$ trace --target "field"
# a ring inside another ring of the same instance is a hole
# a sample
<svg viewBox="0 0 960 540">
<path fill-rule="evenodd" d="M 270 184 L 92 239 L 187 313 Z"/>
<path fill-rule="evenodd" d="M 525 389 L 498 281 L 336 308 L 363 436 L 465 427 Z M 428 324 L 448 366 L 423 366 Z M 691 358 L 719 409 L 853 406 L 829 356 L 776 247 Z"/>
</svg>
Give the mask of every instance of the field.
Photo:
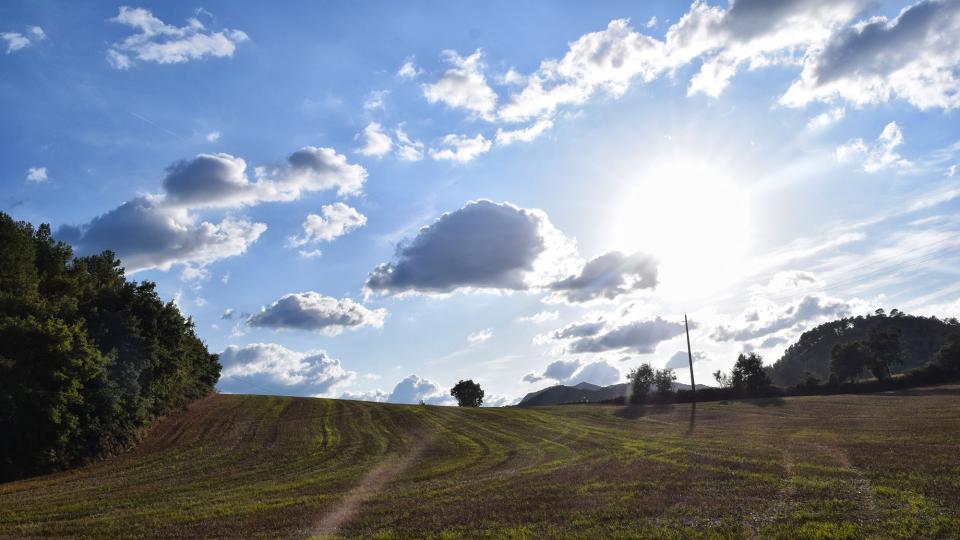
<svg viewBox="0 0 960 540">
<path fill-rule="evenodd" d="M 81 469 L 0 485 L 0 538 L 61 536 L 102 537 L 333 537 L 538 538 L 542 537 L 611 538 L 960 538 L 960 386 L 874 395 L 791 398 L 786 400 L 700 403 L 693 415 L 690 405 L 632 407 L 585 405 L 524 409 L 470 409 L 393 405 L 333 400 L 219 394 L 194 403 L 186 413 L 162 420 L 135 450 Z"/>
</svg>

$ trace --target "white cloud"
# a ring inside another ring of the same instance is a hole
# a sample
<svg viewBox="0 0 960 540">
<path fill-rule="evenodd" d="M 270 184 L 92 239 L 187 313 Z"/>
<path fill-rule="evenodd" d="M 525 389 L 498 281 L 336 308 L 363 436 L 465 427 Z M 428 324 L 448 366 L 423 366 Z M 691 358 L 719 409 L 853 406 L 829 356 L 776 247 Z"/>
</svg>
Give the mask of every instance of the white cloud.
<svg viewBox="0 0 960 540">
<path fill-rule="evenodd" d="M 502 146 L 510 145 L 515 142 L 530 142 L 538 137 L 553 127 L 553 121 L 548 118 L 544 118 L 537 121 L 525 128 L 514 130 L 505 130 L 498 128 L 495 135 L 495 141 L 497 145 Z"/>
<path fill-rule="evenodd" d="M 352 231 L 365 225 L 368 219 L 355 209 L 343 203 L 338 202 L 333 204 L 322 206 L 321 210 L 322 216 L 315 214 L 309 214 L 301 225 L 304 232 L 303 237 L 293 237 L 289 238 L 289 244 L 296 247 L 309 243 L 322 241 L 329 242 Z"/>
<path fill-rule="evenodd" d="M 414 79 L 422 72 L 416 65 L 413 57 L 407 57 L 396 73 L 396 77 L 403 79 Z"/>
<path fill-rule="evenodd" d="M 63 226 L 57 231 L 57 237 L 73 245 L 78 255 L 93 254 L 109 249 L 117 253 L 127 271 L 131 273 L 152 268 L 167 270 L 173 265 L 190 263 L 202 266 L 224 258 L 240 255 L 261 236 L 267 227 L 262 223 L 252 223 L 242 218 L 228 217 L 219 223 L 203 222 L 197 223 L 197 218 L 186 210 L 164 206 L 155 196 L 143 196 L 132 200 L 102 215 L 79 227 Z"/>
<path fill-rule="evenodd" d="M 197 18 L 188 18 L 186 26 L 180 27 L 166 24 L 146 9 L 121 6 L 117 16 L 109 20 L 132 28 L 138 32 L 127 37 L 123 41 L 111 44 L 107 52 L 107 60 L 115 69 L 129 69 L 137 61 L 165 64 L 186 62 L 207 57 L 232 57 L 238 44 L 249 39 L 243 31 L 226 29 L 218 32 L 208 31 Z"/>
<path fill-rule="evenodd" d="M 448 293 L 459 289 L 474 290 L 523 290 L 542 287 L 572 273 L 579 263 L 573 242 L 554 228 L 544 212 L 534 209 L 523 209 L 510 204 L 481 200 L 467 203 L 463 208 L 442 215 L 432 224 L 421 229 L 414 239 L 399 244 L 395 261 L 377 266 L 370 274 L 365 285 L 367 293 L 395 294 L 414 293 Z"/>
<path fill-rule="evenodd" d="M 390 94 L 390 90 L 376 90 L 370 92 L 367 96 L 362 107 L 366 110 L 369 111 L 381 110 L 385 108 L 385 99 Z"/>
<path fill-rule="evenodd" d="M 477 345 L 487 341 L 493 337 L 493 333 L 492 329 L 488 328 L 486 329 L 480 330 L 472 333 L 467 336 L 467 342 L 471 345 Z"/>
<path fill-rule="evenodd" d="M 308 259 L 317 258 L 322 256 L 322 251 L 319 249 L 314 249 L 312 250 L 298 250 L 298 254 L 303 258 Z"/>
<path fill-rule="evenodd" d="M 391 395 L 379 389 L 374 390 L 365 392 L 345 392 L 340 395 L 339 399 L 362 401 L 381 402 L 385 402 Z"/>
<path fill-rule="evenodd" d="M 0 40 L 6 41 L 6 54 L 10 54 L 17 51 L 25 48 L 36 42 L 46 39 L 46 35 L 42 28 L 38 26 L 29 26 L 26 35 L 19 32 L 4 32 L 0 33 Z"/>
<path fill-rule="evenodd" d="M 106 249 L 115 251 L 129 272 L 155 268 L 166 270 L 175 264 L 205 265 L 220 259 L 241 254 L 266 231 L 266 225 L 231 216 L 216 224 L 205 221 L 198 224 L 198 210 L 250 206 L 269 201 L 293 201 L 306 192 L 334 189 L 341 195 L 359 193 L 368 173 L 361 166 L 348 164 L 345 157 L 328 148 L 305 147 L 289 155 L 286 166 L 270 171 L 257 168 L 257 177 L 252 182 L 246 175 L 246 161 L 227 154 L 201 154 L 192 160 L 178 162 L 168 168 L 161 194 L 140 196 L 80 226 L 61 226 L 56 236 L 72 244 L 79 254 L 97 253 Z"/>
<path fill-rule="evenodd" d="M 217 142 L 221 137 L 221 132 L 219 131 L 210 131 L 205 137 L 205 139 L 209 142 Z"/>
<path fill-rule="evenodd" d="M 595 258 L 585 263 L 578 273 L 553 283 L 548 286 L 554 292 L 548 300 L 578 303 L 601 299 L 611 300 L 621 295 L 643 289 L 652 289 L 657 286 L 658 262 L 652 257 L 641 252 L 629 256 L 613 251 Z"/>
<path fill-rule="evenodd" d="M 423 85 L 424 94 L 429 103 L 441 102 L 452 108 L 464 108 L 480 118 L 492 119 L 494 111 L 496 107 L 497 95 L 487 83 L 483 70 L 485 66 L 482 61 L 482 51 L 478 49 L 470 56 L 462 57 L 455 51 L 449 50 L 443 51 L 443 56 L 451 66 L 437 82 Z"/>
<path fill-rule="evenodd" d="M 536 324 L 542 324 L 546 322 L 557 320 L 559 317 L 559 312 L 555 311 L 543 311 L 530 316 L 520 317 L 516 320 L 519 322 L 530 322 Z"/>
<path fill-rule="evenodd" d="M 903 9 L 895 19 L 889 20 L 885 17 L 874 17 L 836 32 L 822 45 L 808 50 L 800 77 L 781 98 L 781 102 L 789 106 L 802 106 L 812 101 L 830 101 L 844 99 L 858 106 L 885 102 L 896 96 L 921 109 L 935 108 L 952 109 L 960 106 L 960 6 L 956 1 L 923 0 Z"/>
<path fill-rule="evenodd" d="M 48 175 L 46 167 L 31 167 L 27 170 L 26 181 L 31 182 L 40 183 L 48 181 Z"/>
<path fill-rule="evenodd" d="M 792 329 L 803 323 L 839 318 L 850 314 L 861 307 L 858 303 L 849 302 L 819 294 L 807 294 L 797 301 L 786 306 L 780 303 L 758 299 L 754 300 L 755 305 L 742 315 L 742 322 L 735 326 L 721 325 L 714 329 L 710 337 L 716 341 L 746 341 L 766 336 L 785 330 Z"/>
<path fill-rule="evenodd" d="M 386 401 L 393 403 L 397 403 L 414 404 L 422 401 L 428 404 L 445 405 L 450 405 L 454 403 L 453 399 L 448 393 L 443 391 L 437 384 L 427 379 L 419 377 L 416 375 L 411 375 L 401 381 L 396 385 Z"/>
<path fill-rule="evenodd" d="M 404 130 L 402 124 L 395 129 L 395 134 L 397 141 L 397 147 L 396 154 L 398 158 L 404 161 L 409 161 L 413 162 L 421 160 L 424 154 L 424 144 L 418 140 L 412 140 Z"/>
<path fill-rule="evenodd" d="M 383 308 L 372 310 L 348 298 L 340 299 L 324 296 L 311 290 L 307 292 L 287 294 L 249 318 L 246 323 L 250 326 L 277 329 L 291 329 L 320 331 L 328 335 L 338 335 L 346 328 L 356 329 L 366 326 L 381 329 L 388 312 Z"/>
<path fill-rule="evenodd" d="M 356 373 L 344 369 L 338 359 L 332 358 L 324 351 L 296 352 L 274 343 L 255 343 L 241 347 L 232 344 L 219 354 L 223 368 L 219 386 L 231 390 L 235 389 L 246 392 L 268 391 L 279 394 L 297 394 L 332 395 L 337 387 L 351 383 L 356 378 Z"/>
<path fill-rule="evenodd" d="M 603 328 L 602 330 L 575 337 L 567 346 L 568 351 L 572 353 L 592 353 L 618 350 L 625 351 L 631 351 L 641 354 L 652 353 L 660 343 L 682 334 L 685 326 L 680 322 L 668 321 L 656 316 L 655 319 L 631 321 Z M 567 334 L 559 334 L 563 337 L 572 337 L 568 331 Z"/>
<path fill-rule="evenodd" d="M 393 143 L 389 135 L 385 132 L 380 124 L 376 122 L 370 122 L 355 138 L 362 141 L 362 146 L 356 151 L 364 156 L 381 157 L 389 153 L 392 149 Z"/>
<path fill-rule="evenodd" d="M 474 138 L 470 138 L 465 135 L 449 134 L 442 139 L 442 144 L 446 147 L 437 149 L 433 148 L 429 150 L 430 155 L 436 160 L 450 160 L 459 163 L 466 163 L 483 154 L 490 150 L 492 143 L 481 134 L 477 134 Z"/>
<path fill-rule="evenodd" d="M 617 383 L 622 379 L 622 373 L 616 367 L 603 360 L 586 363 L 576 359 L 570 360 L 558 360 L 551 363 L 541 373 L 529 373 L 523 377 L 523 381 L 533 383 L 543 380 L 553 380 L 560 384 L 575 385 L 584 382 L 601 386 L 605 386 Z"/>
<path fill-rule="evenodd" d="M 656 16 L 653 16 L 646 22 L 645 27 L 649 29 L 657 26 L 658 21 Z"/>
<path fill-rule="evenodd" d="M 845 117 L 845 108 L 841 107 L 835 107 L 812 118 L 807 124 L 807 128 L 812 131 L 822 130 L 839 121 Z"/>
<path fill-rule="evenodd" d="M 901 157 L 895 150 L 903 141 L 903 135 L 896 122 L 890 122 L 884 128 L 877 140 L 868 144 L 861 138 L 851 140 L 836 149 L 836 157 L 839 162 L 846 163 L 855 161 L 861 163 L 864 171 L 870 173 L 893 167 L 903 168 L 911 166 L 911 162 Z"/>
</svg>

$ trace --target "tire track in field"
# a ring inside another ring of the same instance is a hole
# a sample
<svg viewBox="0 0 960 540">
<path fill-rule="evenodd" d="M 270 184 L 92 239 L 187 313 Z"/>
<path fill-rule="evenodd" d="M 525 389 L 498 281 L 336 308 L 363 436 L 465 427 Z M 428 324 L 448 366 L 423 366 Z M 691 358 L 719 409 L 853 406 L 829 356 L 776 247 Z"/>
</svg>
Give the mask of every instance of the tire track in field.
<svg viewBox="0 0 960 540">
<path fill-rule="evenodd" d="M 415 437 L 417 441 L 405 455 L 388 457 L 368 471 L 356 486 L 351 489 L 342 500 L 338 503 L 321 518 L 310 532 L 310 536 L 324 538 L 336 535 L 342 526 L 346 524 L 356 516 L 363 504 L 377 495 L 386 484 L 406 471 L 415 463 L 428 444 Z"/>
</svg>

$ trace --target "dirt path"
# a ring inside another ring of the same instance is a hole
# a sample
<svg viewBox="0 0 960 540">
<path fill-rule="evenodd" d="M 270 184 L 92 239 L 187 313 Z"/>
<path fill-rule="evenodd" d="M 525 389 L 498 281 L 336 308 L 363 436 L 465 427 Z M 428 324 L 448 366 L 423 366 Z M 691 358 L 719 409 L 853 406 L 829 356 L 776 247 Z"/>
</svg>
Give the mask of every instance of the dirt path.
<svg viewBox="0 0 960 540">
<path fill-rule="evenodd" d="M 344 498 L 320 519 L 310 532 L 310 537 L 328 537 L 336 535 L 340 528 L 347 523 L 357 514 L 364 503 L 372 498 L 382 489 L 384 485 L 398 476 L 411 467 L 423 451 L 426 445 L 421 443 L 412 447 L 409 452 L 401 456 L 389 456 L 369 471 L 354 488 L 350 490 Z"/>
</svg>

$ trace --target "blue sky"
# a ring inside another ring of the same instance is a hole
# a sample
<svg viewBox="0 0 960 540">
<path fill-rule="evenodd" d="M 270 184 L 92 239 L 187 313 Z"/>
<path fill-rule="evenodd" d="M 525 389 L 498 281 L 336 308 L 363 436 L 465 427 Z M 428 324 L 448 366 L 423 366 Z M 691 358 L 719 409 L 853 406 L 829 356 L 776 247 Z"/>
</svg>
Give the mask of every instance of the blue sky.
<svg viewBox="0 0 960 540">
<path fill-rule="evenodd" d="M 640 362 L 674 366 L 684 345 L 680 320 L 690 315 L 698 381 L 732 365 L 738 351 L 755 350 L 772 363 L 804 330 L 837 317 L 881 308 L 948 317 L 960 314 L 958 210 L 960 150 L 960 3 L 796 0 L 723 2 L 487 3 L 289 3 L 280 8 L 223 2 L 142 4 L 11 2 L 0 5 L 0 210 L 33 223 L 47 222 L 80 254 L 115 249 L 135 279 L 150 280 L 196 322 L 198 333 L 224 361 L 221 391 L 450 403 L 447 391 L 459 378 L 479 380 L 492 404 L 511 403 L 526 393 L 559 382 L 615 383 Z"/>
</svg>

